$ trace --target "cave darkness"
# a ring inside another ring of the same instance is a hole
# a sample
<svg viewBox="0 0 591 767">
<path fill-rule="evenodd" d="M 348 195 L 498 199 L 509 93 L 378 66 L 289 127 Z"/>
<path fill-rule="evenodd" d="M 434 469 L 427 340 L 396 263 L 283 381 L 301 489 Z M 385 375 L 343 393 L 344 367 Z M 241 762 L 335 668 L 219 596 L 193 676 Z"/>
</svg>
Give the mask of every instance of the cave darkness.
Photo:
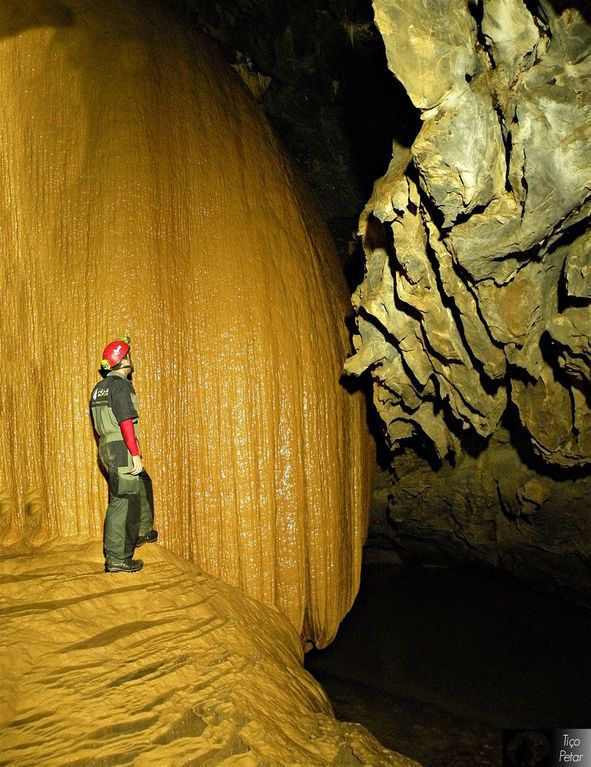
<svg viewBox="0 0 591 767">
<path fill-rule="evenodd" d="M 534 592 L 505 574 L 454 566 L 426 567 L 400 561 L 390 536 L 382 536 L 379 527 L 370 528 L 360 594 L 334 642 L 328 649 L 307 654 L 307 667 L 329 692 L 338 718 L 361 722 L 386 745 L 416 759 L 427 767 L 464 767 L 500 765 L 503 728 L 527 728 L 547 734 L 553 727 L 590 727 L 591 711 L 587 691 L 591 683 L 584 639 L 591 631 L 591 615 L 587 609 L 563 603 L 559 597 Z M 419 115 L 403 88 L 388 69 L 383 41 L 374 23 L 370 0 L 317 0 L 294 4 L 281 0 L 167 0 L 174 13 L 215 40 L 226 59 L 238 71 L 263 79 L 257 99 L 288 153 L 309 183 L 333 237 L 351 291 L 363 278 L 363 252 L 356 234 L 359 215 L 371 194 L 373 183 L 386 172 L 394 143 L 408 148 L 420 129 Z M 369 416 L 383 469 L 390 461 L 379 417 Z M 543 754 L 540 761 L 513 762 L 519 764 L 551 764 Z M 369 400 L 371 382 L 364 378 Z"/>
</svg>

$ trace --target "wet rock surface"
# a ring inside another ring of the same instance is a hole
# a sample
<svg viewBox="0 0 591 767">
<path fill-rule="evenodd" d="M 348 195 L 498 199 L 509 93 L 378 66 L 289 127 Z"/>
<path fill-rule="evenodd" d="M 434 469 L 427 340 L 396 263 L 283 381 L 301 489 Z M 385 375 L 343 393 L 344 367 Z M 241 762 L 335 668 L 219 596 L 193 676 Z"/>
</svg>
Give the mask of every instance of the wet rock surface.
<svg viewBox="0 0 591 767">
<path fill-rule="evenodd" d="M 130 331 L 135 366 L 134 383 L 140 404 L 140 440 L 145 464 L 154 482 L 156 515 L 162 542 L 180 555 L 289 615 L 298 631 L 314 642 L 328 643 L 356 594 L 370 502 L 373 452 L 366 429 L 363 396 L 352 396 L 340 383 L 343 361 L 351 347 L 343 318 L 350 309 L 349 293 L 329 234 L 310 195 L 291 168 L 257 103 L 205 38 L 154 0 L 70 0 L 66 3 L 5 1 L 0 12 L 0 159 L 2 164 L 0 278 L 6 300 L 0 318 L 0 355 L 7 370 L 0 391 L 0 542 L 42 542 L 58 535 L 100 534 L 108 487 L 99 471 L 88 403 L 104 344 Z M 64 349 L 78 360 L 76 374 L 60 361 Z"/>
<path fill-rule="evenodd" d="M 281 766 L 358 767 L 362 765 L 416 767 L 416 763 L 385 749 L 362 726 L 335 721 L 327 696 L 302 666 L 303 654 L 299 637 L 285 617 L 207 574 L 160 546 L 143 547 L 144 570 L 131 574 L 103 574 L 100 541 L 62 538 L 42 547 L 15 547 L 0 550 L 0 582 L 2 586 L 0 634 L 3 649 L 0 661 L 0 764 L 24 767 L 38 767 L 134 765 L 138 767 L 173 765 L 241 765 L 245 767 Z"/>
</svg>

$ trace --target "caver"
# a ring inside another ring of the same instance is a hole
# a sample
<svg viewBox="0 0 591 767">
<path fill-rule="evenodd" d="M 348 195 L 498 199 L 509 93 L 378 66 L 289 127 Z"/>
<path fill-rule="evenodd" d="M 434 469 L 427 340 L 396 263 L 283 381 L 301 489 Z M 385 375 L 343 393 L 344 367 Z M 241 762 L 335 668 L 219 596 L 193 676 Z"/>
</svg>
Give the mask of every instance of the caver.
<svg viewBox="0 0 591 767">
<path fill-rule="evenodd" d="M 152 528 L 154 519 L 152 481 L 144 467 L 139 446 L 137 397 L 130 377 L 133 371 L 129 338 L 110 342 L 103 351 L 101 363 L 102 380 L 95 385 L 91 394 L 90 407 L 95 429 L 99 438 L 99 458 L 107 473 L 109 486 L 109 498 L 104 527 L 105 572 L 136 572 L 144 566 L 142 560 L 133 558 L 134 548 L 157 540 L 158 532 Z"/>
</svg>

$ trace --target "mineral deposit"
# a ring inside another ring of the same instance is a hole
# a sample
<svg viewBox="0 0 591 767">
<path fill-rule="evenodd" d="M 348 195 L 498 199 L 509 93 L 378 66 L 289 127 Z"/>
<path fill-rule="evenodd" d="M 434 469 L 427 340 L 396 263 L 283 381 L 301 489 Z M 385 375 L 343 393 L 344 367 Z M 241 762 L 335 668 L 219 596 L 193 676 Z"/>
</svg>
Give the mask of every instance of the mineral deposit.
<svg viewBox="0 0 591 767">
<path fill-rule="evenodd" d="M 4 372 L 0 395 L 0 540 L 40 543 L 57 535 L 100 534 L 108 487 L 99 473 L 87 401 L 105 342 L 129 330 L 132 334 L 144 461 L 154 480 L 157 522 L 164 545 L 253 596 L 282 610 L 305 638 L 323 646 L 329 642 L 356 594 L 369 505 L 370 455 L 362 399 L 348 394 L 339 381 L 349 342 L 343 320 L 348 311 L 347 293 L 328 234 L 250 94 L 205 40 L 168 15 L 157 2 L 74 0 L 48 2 L 7 0 L 0 9 L 0 278 L 4 302 L 0 319 L 0 354 Z"/>
</svg>

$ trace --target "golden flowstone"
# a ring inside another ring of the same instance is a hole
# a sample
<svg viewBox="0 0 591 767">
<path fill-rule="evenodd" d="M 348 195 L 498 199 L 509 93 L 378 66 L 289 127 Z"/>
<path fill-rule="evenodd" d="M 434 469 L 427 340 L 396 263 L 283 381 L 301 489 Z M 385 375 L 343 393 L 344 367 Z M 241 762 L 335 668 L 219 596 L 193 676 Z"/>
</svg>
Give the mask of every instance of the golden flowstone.
<svg viewBox="0 0 591 767">
<path fill-rule="evenodd" d="M 3 584 L 0 629 L 0 760 L 15 767 L 80 767 L 118 765 L 141 767 L 175 767 L 205 765 L 233 767 L 419 767 L 416 763 L 385 749 L 361 726 L 336 721 L 322 689 L 302 667 L 302 649 L 298 636 L 286 617 L 199 570 L 194 565 L 158 546 L 148 549 L 144 571 L 133 575 L 105 575 L 97 571 L 102 559 L 100 543 L 69 539 L 46 544 L 29 555 L 22 551 L 0 551 L 0 579 Z"/>
<path fill-rule="evenodd" d="M 369 500 L 369 454 L 362 399 L 348 395 L 338 382 L 349 345 L 343 321 L 348 311 L 347 295 L 326 230 L 288 166 L 255 102 L 205 42 L 150 2 L 68 0 L 43 3 L 7 0 L 0 11 L 0 277 L 4 301 L 0 322 L 2 442 L 0 452 L 1 540 L 8 544 L 23 537 L 38 543 L 57 535 L 100 534 L 107 490 L 98 468 L 87 403 L 104 343 L 129 329 L 133 336 L 144 458 L 155 484 L 157 521 L 162 541 L 172 550 L 259 599 L 279 607 L 303 635 L 322 646 L 329 642 L 356 594 Z"/>
</svg>

